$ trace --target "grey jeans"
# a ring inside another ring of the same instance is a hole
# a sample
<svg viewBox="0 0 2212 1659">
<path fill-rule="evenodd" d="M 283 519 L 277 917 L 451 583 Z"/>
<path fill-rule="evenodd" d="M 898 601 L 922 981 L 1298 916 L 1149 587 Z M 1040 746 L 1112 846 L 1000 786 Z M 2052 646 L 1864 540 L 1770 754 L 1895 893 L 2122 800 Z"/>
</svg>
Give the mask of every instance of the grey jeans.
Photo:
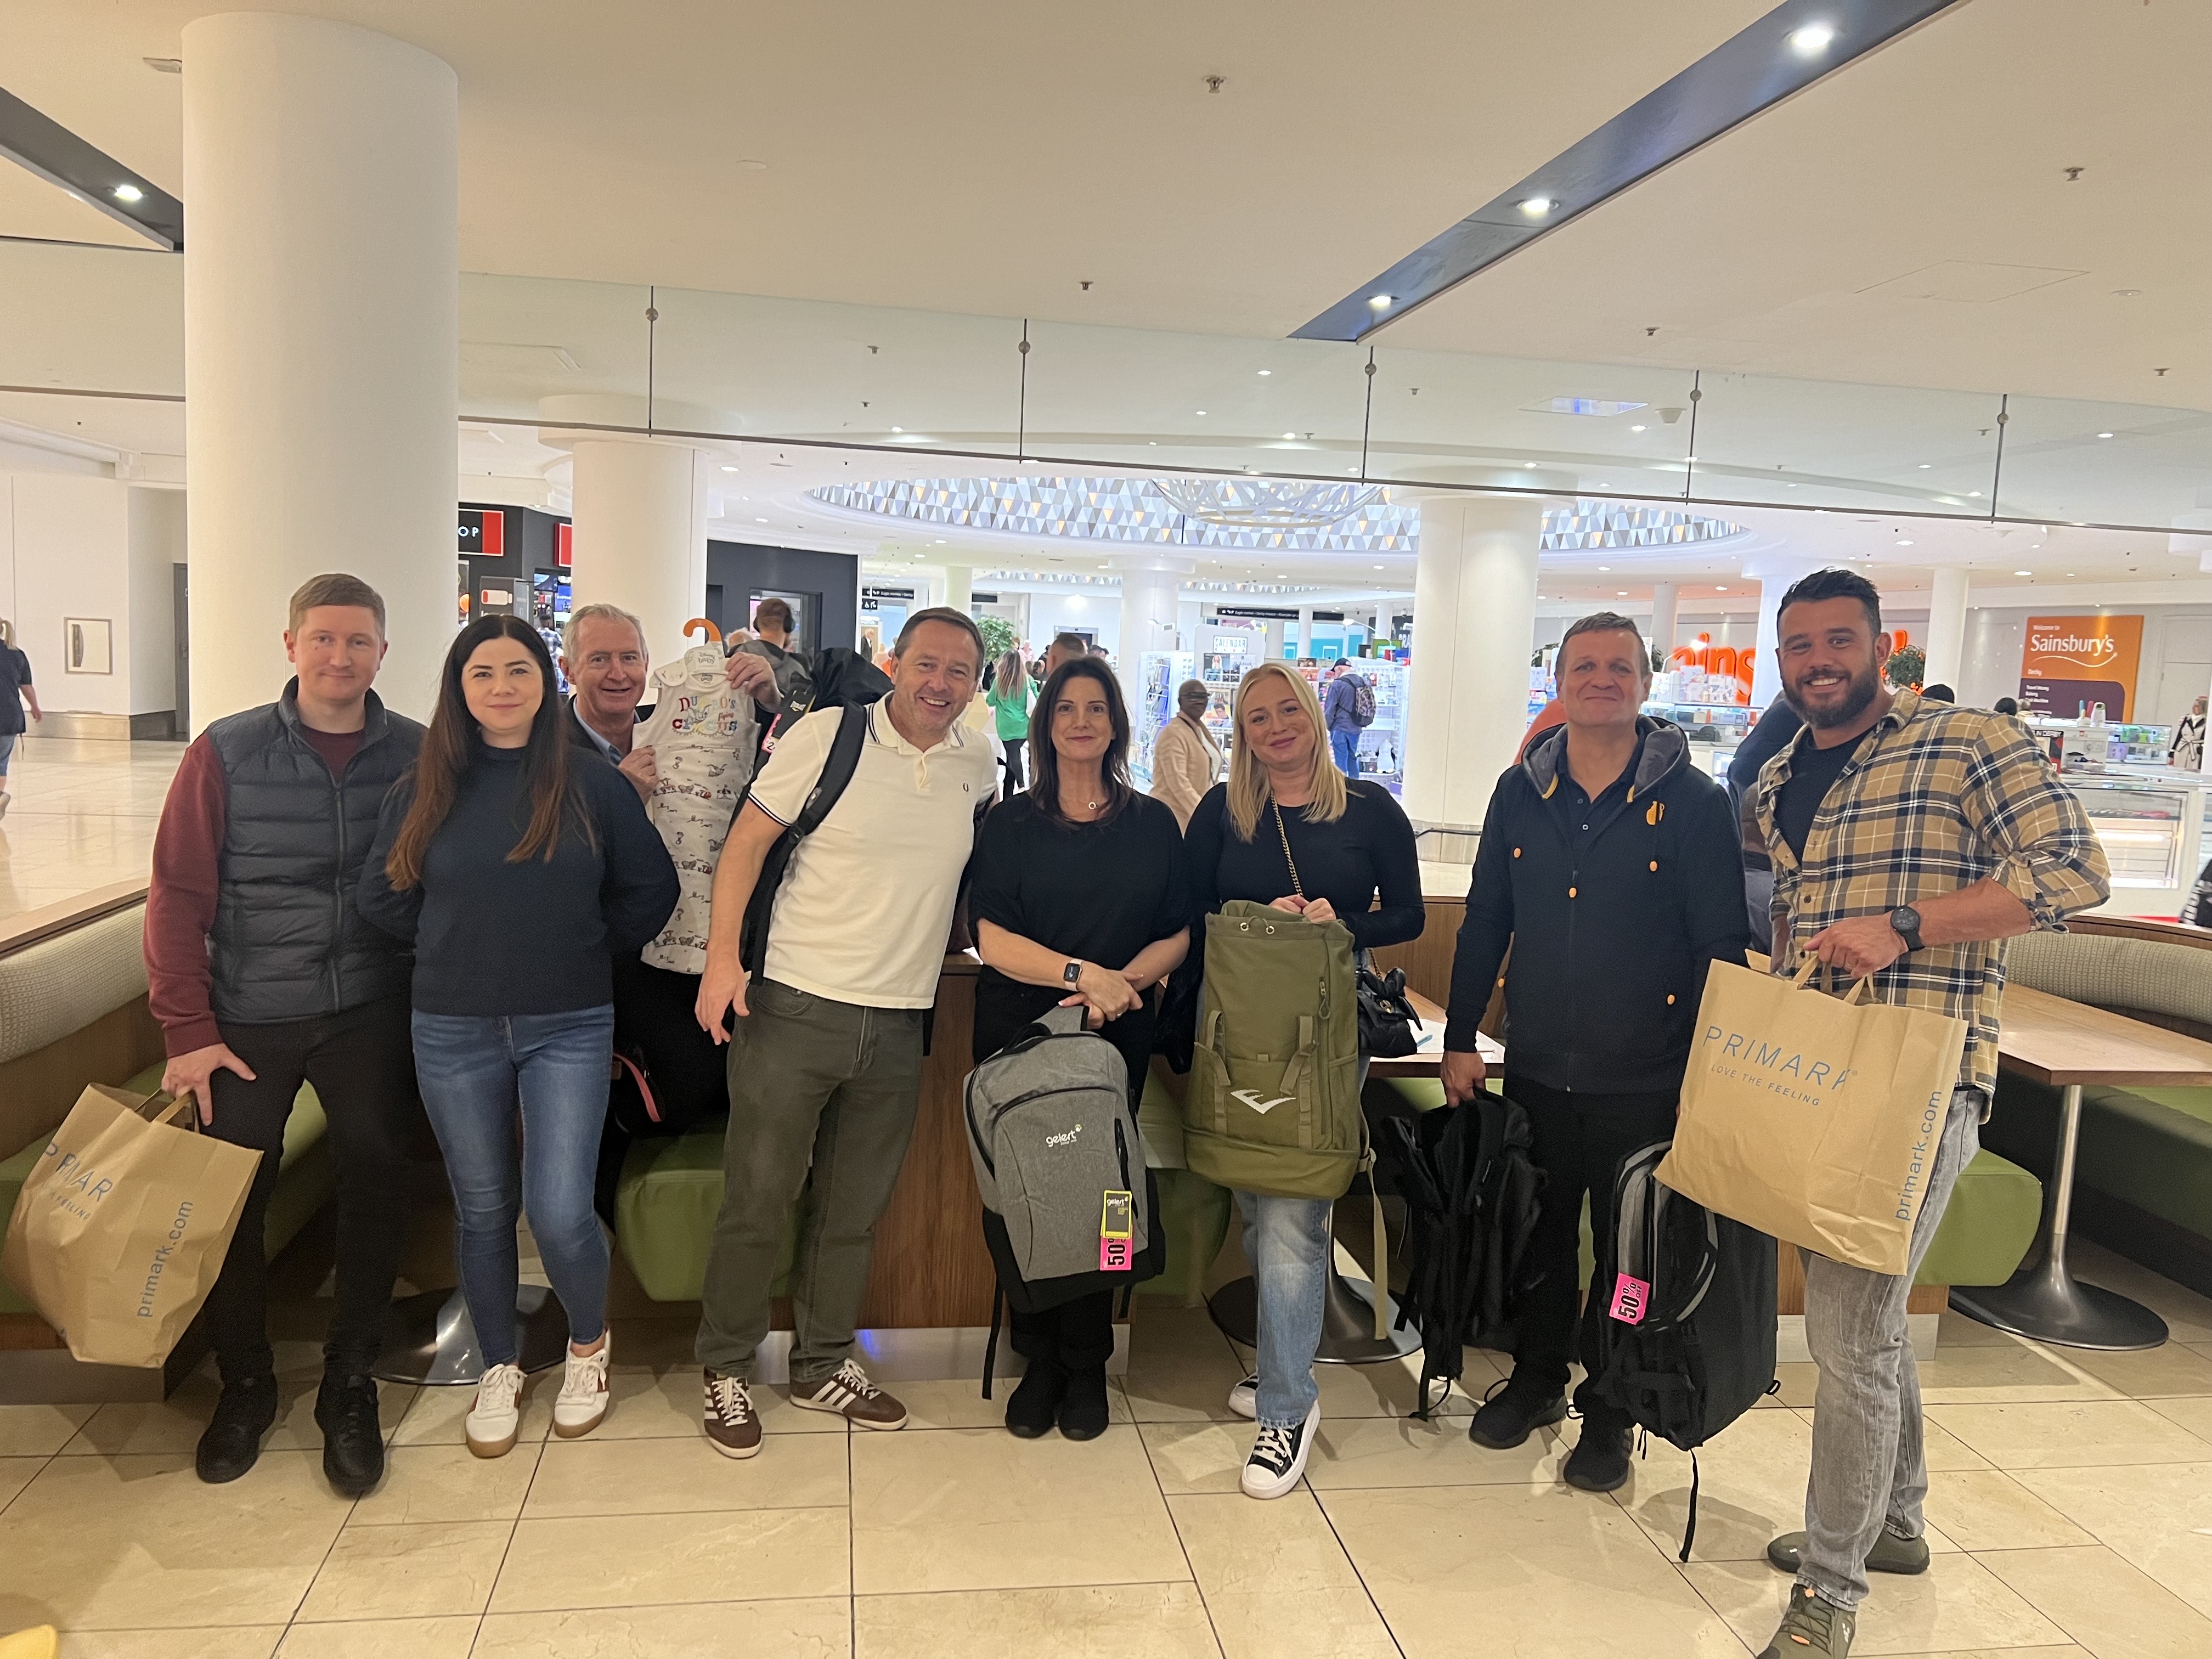
<svg viewBox="0 0 2212 1659">
<path fill-rule="evenodd" d="M 1904 1537 L 1920 1536 L 1928 1483 L 1923 1425 L 1917 1368 L 1907 1335 L 1907 1295 L 1962 1169 L 1976 1156 L 1984 1097 L 1977 1089 L 1961 1088 L 1954 1092 L 1911 1240 L 1907 1271 L 1902 1277 L 1880 1274 L 1803 1250 L 1807 1343 L 1819 1368 L 1812 1458 L 1805 1512 L 1808 1537 L 1798 1580 L 1840 1607 L 1855 1609 L 1869 1591 L 1863 1563 L 1885 1527 Z"/>
<path fill-rule="evenodd" d="M 896 1186 L 913 1130 L 921 1079 L 921 1011 L 866 1007 L 816 996 L 769 980 L 755 980 L 749 991 L 750 1015 L 738 1022 L 727 1059 L 731 1110 L 725 1146 L 724 1190 L 703 1283 L 696 1358 L 719 1374 L 751 1378 L 755 1352 L 769 1330 L 770 1285 L 781 1265 L 794 1206 L 804 1205 L 789 1283 L 795 1330 L 789 1369 L 794 1385 L 812 1385 L 834 1372 L 851 1352 L 872 1258 L 874 1228 Z"/>
</svg>

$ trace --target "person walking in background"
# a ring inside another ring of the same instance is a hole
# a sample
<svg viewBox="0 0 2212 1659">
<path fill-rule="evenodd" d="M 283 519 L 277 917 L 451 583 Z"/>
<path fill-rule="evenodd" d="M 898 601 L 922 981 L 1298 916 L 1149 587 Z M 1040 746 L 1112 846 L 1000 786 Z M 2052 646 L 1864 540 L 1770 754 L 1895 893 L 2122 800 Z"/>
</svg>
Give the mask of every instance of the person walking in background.
<svg viewBox="0 0 2212 1659">
<path fill-rule="evenodd" d="M 1579 1227 L 1587 1199 L 1596 1262 L 1612 1261 L 1612 1189 L 1621 1159 L 1644 1146 L 1670 1139 L 1707 967 L 1716 959 L 1742 965 L 1747 932 L 1735 813 L 1726 791 L 1696 768 L 1680 728 L 1639 715 L 1650 684 L 1650 654 L 1631 618 L 1601 611 L 1573 622 L 1562 639 L 1556 665 L 1565 726 L 1540 738 L 1492 789 L 1455 956 L 1441 1074 L 1447 1101 L 1461 1104 L 1485 1085 L 1475 1034 L 1510 947 L 1504 988 L 1512 1035 L 1505 1091 L 1528 1115 L 1532 1161 L 1546 1176 L 1529 1258 L 1530 1284 L 1514 1310 L 1517 1336 L 1512 1378 L 1476 1412 L 1468 1433 L 1477 1443 L 1504 1450 L 1565 1416 L 1571 1363 L 1601 1370 L 1605 1294 L 1583 1295 Z M 1632 1419 L 1597 1395 L 1586 1378 L 1575 1400 L 1582 1431 L 1562 1470 L 1567 1484 L 1595 1493 L 1617 1490 L 1629 1477 Z"/>
<path fill-rule="evenodd" d="M 814 698 L 813 678 L 805 659 L 796 648 L 794 617 L 788 601 L 772 596 L 761 601 L 755 609 L 751 638 L 738 647 L 738 653 L 757 658 L 769 665 L 773 677 L 776 701 L 763 702 L 772 714 L 787 708 L 805 708 Z"/>
<path fill-rule="evenodd" d="M 2207 723 L 2208 696 L 2201 693 L 2194 701 L 2190 712 L 2178 726 L 2170 745 L 2167 763 L 2175 769 L 2191 771 L 2201 770 Z M 0 787 L 4 787 L 4 766 L 0 766 Z M 5 718 L 5 705 L 0 705 L 0 718 Z"/>
<path fill-rule="evenodd" d="M 593 1179 L 607 1097 L 613 1030 L 611 957 L 637 951 L 662 927 L 679 896 L 677 872 L 637 794 L 619 773 L 574 745 L 542 639 L 519 619 L 493 615 L 463 629 L 446 657 L 434 714 L 415 766 L 386 799 L 356 902 L 363 916 L 413 950 L 411 1036 L 423 1099 L 444 1157 L 455 1205 L 459 1278 L 485 1365 L 464 1431 L 472 1454 L 501 1456 L 515 1443 L 525 1376 L 517 1364 L 518 1213 L 525 1213 L 570 1328 L 567 1366 L 553 1411 L 555 1433 L 568 1438 L 588 1433 L 605 1416 L 611 1353 L 605 1316 L 609 1252 L 592 1206 Z"/>
<path fill-rule="evenodd" d="M 0 618 L 0 817 L 4 817 L 13 799 L 8 787 L 10 765 L 17 739 L 26 732 L 25 709 L 27 703 L 31 721 L 43 721 L 43 714 L 33 682 L 31 665 L 27 655 L 16 646 L 13 623 Z"/>
<path fill-rule="evenodd" d="M 995 732 L 1006 754 L 1001 798 L 1009 799 L 1024 787 L 1023 750 L 1030 728 L 1030 712 L 1034 701 L 1032 688 L 1018 647 L 1005 652 L 997 662 L 993 684 L 986 694 L 987 704 L 995 715 Z"/>
<path fill-rule="evenodd" d="M 818 827 L 795 845 L 770 905 L 763 971 L 751 979 L 739 957 L 744 920 L 768 855 L 821 781 L 845 711 L 822 708 L 796 722 L 776 745 L 722 848 L 714 887 L 709 945 L 695 1017 L 715 1041 L 730 1042 L 724 1191 L 704 1277 L 697 1352 L 702 1369 L 704 1432 L 717 1451 L 740 1459 L 758 1453 L 763 1436 L 750 1389 L 794 1206 L 805 1205 L 789 1287 L 795 1329 L 790 1360 L 792 1403 L 878 1431 L 903 1427 L 906 1408 L 872 1382 L 853 1353 L 878 1220 L 893 1190 L 912 1132 L 921 1081 L 923 1014 L 933 1005 L 962 873 L 974 848 L 975 817 L 995 787 L 995 765 L 983 736 L 960 725 L 981 675 L 981 634 L 964 612 L 935 606 L 908 617 L 885 664 L 893 689 L 868 708 L 854 772 Z"/>
<path fill-rule="evenodd" d="M 1090 644 L 1081 635 L 1070 631 L 1063 631 L 1054 635 L 1044 657 L 1042 679 L 1047 679 L 1067 661 L 1082 659 L 1091 654 Z"/>
<path fill-rule="evenodd" d="M 1906 1322 L 1907 1294 L 1961 1170 L 1974 1157 L 1996 1075 L 2006 939 L 2062 923 L 2110 896 L 2108 865 L 2083 808 L 2020 724 L 2000 714 L 1939 705 L 1882 684 L 1890 648 L 1874 586 L 1856 572 L 1825 568 L 1794 584 L 1778 606 L 1778 660 L 1784 691 L 1808 727 L 1759 774 L 1756 808 L 1774 860 L 1772 971 L 1791 976 L 1806 954 L 1819 957 L 1844 984 L 1864 979 L 1875 1001 L 1929 1010 L 1967 1024 L 1964 1060 L 1930 1162 L 1904 1273 L 1888 1277 L 1804 1250 L 1806 1340 L 1820 1369 L 1804 1530 L 1770 1542 L 1769 1560 L 1796 1577 L 1787 1613 L 1761 1659 L 1844 1659 L 1871 1571 L 1920 1573 L 1930 1561 L 1922 1513 L 1928 1484 L 1921 1399 Z"/>
<path fill-rule="evenodd" d="M 1155 1006 L 1150 992 L 1183 961 L 1188 941 L 1188 896 L 1181 830 L 1166 805 L 1135 793 L 1127 772 L 1130 723 L 1114 675 L 1093 659 L 1066 665 L 1048 683 L 1033 724 L 1036 785 L 987 817 L 979 837 L 969 906 L 983 969 L 976 987 L 972 1052 L 978 1061 L 1000 1050 L 1058 1005 L 1079 1001 L 1127 1064 L 1133 1110 L 1140 1096 L 1152 1046 Z M 1110 1290 L 1100 1290 L 1040 1312 L 1011 1312 L 1012 1344 L 1029 1365 L 1006 1407 L 1006 1424 L 1017 1437 L 1037 1437 L 1055 1423 L 1069 1439 L 1093 1439 L 1108 1426 L 1106 1365 L 1114 1347 Z"/>
<path fill-rule="evenodd" d="M 386 792 L 415 761 L 423 728 L 387 710 L 371 689 L 386 648 L 385 602 L 369 585 L 347 574 L 320 574 L 292 595 L 283 645 L 295 672 L 276 702 L 213 721 L 186 750 L 163 807 L 153 852 L 143 944 L 151 1010 L 164 1030 L 164 1091 L 194 1097 L 204 1133 L 262 1154 L 205 1314 L 221 1372 L 222 1393 L 194 1456 L 199 1478 L 212 1484 L 237 1480 L 252 1467 L 279 1405 L 266 1314 L 265 1224 L 293 1105 L 304 1081 L 316 1090 L 337 1166 L 335 1297 L 313 1415 L 324 1435 L 323 1469 L 334 1487 L 351 1498 L 374 1489 L 385 1467 L 374 1365 L 409 1224 L 408 1146 L 416 1120 L 416 1085 L 407 1037 L 407 962 L 398 944 L 357 915 L 353 902 Z"/>
<path fill-rule="evenodd" d="M 1170 807 L 1180 829 L 1186 830 L 1200 801 L 1220 778 L 1224 759 L 1220 744 L 1205 722 L 1212 693 L 1204 682 L 1192 678 L 1182 683 L 1177 691 L 1178 711 L 1153 738 L 1152 795 Z"/>
<path fill-rule="evenodd" d="M 1414 833 L 1399 803 L 1380 785 L 1349 780 L 1332 763 L 1316 693 L 1296 670 L 1272 662 L 1245 673 L 1233 704 L 1237 738 L 1227 781 L 1209 790 L 1193 815 L 1188 830 L 1192 941 L 1201 957 L 1206 918 L 1235 898 L 1266 903 L 1316 922 L 1340 921 L 1361 951 L 1414 939 L 1426 922 Z M 1258 1370 L 1231 1391 L 1230 1407 L 1258 1421 L 1259 1431 L 1241 1479 L 1242 1489 L 1254 1498 L 1277 1498 L 1294 1487 L 1303 1473 L 1321 1415 L 1312 1365 L 1321 1339 L 1330 1241 L 1331 1201 L 1237 1194 L 1245 1250 L 1258 1284 Z"/>
<path fill-rule="evenodd" d="M 1352 672 L 1340 658 L 1332 664 L 1326 676 L 1326 695 L 1322 708 L 1332 754 L 1338 769 L 1348 778 L 1360 775 L 1358 753 L 1360 733 L 1365 724 L 1359 717 L 1359 695 L 1370 690 L 1364 678 Z"/>
</svg>

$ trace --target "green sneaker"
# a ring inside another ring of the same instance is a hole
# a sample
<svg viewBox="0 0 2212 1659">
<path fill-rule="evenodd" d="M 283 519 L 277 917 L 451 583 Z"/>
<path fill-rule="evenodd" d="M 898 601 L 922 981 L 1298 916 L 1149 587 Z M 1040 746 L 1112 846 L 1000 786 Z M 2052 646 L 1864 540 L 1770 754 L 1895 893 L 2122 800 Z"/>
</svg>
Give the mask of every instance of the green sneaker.
<svg viewBox="0 0 2212 1659">
<path fill-rule="evenodd" d="M 1773 1638 L 1759 1656 L 1759 1659 L 1846 1659 L 1856 1629 L 1855 1614 L 1823 1600 L 1810 1586 L 1798 1585 L 1792 1588 L 1790 1606 Z"/>
<path fill-rule="evenodd" d="M 1902 1537 L 1885 1527 L 1863 1564 L 1868 1571 L 1912 1576 L 1928 1571 L 1931 1553 L 1924 1537 Z M 1802 1531 L 1778 1536 L 1766 1548 L 1767 1559 L 1778 1569 L 1794 1577 L 1801 1571 L 1807 1534 Z"/>
</svg>

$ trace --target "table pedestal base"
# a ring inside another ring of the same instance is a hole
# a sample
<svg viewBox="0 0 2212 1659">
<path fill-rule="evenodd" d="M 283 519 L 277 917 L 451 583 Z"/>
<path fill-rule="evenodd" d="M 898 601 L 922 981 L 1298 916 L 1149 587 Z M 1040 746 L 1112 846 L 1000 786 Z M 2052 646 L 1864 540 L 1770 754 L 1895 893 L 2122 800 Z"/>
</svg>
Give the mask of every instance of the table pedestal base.
<svg viewBox="0 0 2212 1659">
<path fill-rule="evenodd" d="M 1374 1335 L 1373 1286 L 1365 1279 L 1346 1279 L 1332 1263 L 1326 1288 L 1322 1338 L 1316 1358 L 1318 1363 L 1351 1364 L 1376 1364 L 1402 1357 L 1420 1346 L 1419 1334 L 1413 1329 L 1390 1329 L 1380 1341 Z M 1218 1328 L 1234 1340 L 1249 1348 L 1257 1347 L 1258 1322 L 1256 1281 L 1249 1275 L 1224 1285 L 1208 1299 L 1208 1309 Z M 1395 1327 L 1397 1313 L 1396 1304 L 1385 1291 L 1385 1318 Z"/>
<path fill-rule="evenodd" d="M 388 1314 L 384 1344 L 373 1372 L 379 1380 L 432 1386 L 474 1385 L 485 1369 L 463 1293 L 458 1289 L 428 1291 L 394 1302 Z M 520 1364 L 526 1374 L 543 1370 L 563 1362 L 568 1328 L 565 1312 L 548 1288 L 525 1285 L 516 1293 Z"/>
</svg>

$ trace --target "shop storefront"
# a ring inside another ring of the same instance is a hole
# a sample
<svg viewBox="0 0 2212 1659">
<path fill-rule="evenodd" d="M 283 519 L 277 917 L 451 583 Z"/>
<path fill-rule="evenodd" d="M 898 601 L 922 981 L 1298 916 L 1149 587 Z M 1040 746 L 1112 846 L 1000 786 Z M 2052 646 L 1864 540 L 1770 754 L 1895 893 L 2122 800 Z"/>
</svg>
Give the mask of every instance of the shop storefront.
<svg viewBox="0 0 2212 1659">
<path fill-rule="evenodd" d="M 558 656 L 558 632 L 566 622 L 571 605 L 570 568 L 573 562 L 573 527 L 569 520 L 528 507 L 462 505 L 458 512 L 458 628 L 483 615 L 514 615 L 532 622 Z"/>
</svg>

